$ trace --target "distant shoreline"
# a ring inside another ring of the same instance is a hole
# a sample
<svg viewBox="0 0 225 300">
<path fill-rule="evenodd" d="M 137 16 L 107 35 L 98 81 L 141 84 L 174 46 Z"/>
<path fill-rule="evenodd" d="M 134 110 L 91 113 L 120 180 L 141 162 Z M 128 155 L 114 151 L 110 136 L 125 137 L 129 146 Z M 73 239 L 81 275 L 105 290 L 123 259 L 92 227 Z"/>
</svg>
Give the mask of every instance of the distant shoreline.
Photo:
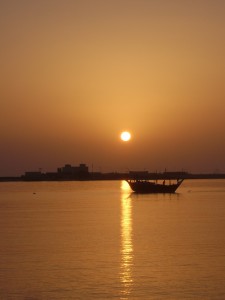
<svg viewBox="0 0 225 300">
<path fill-rule="evenodd" d="M 21 176 L 8 176 L 0 177 L 0 182 L 18 182 L 41 181 L 83 181 L 118 180 L 126 180 L 132 178 L 144 179 L 153 180 L 163 180 L 183 179 L 225 179 L 225 174 L 210 174 L 212 173 L 204 174 L 200 174 L 202 173 L 197 174 L 185 173 L 184 174 L 177 172 L 171 172 L 169 173 L 149 173 L 144 176 L 140 176 L 133 174 L 132 176 L 128 173 L 101 173 L 95 174 L 89 173 L 84 176 L 72 176 L 74 175 L 68 176 L 50 176 L 47 174 L 41 174 L 37 177 L 27 177 L 23 175 Z"/>
</svg>

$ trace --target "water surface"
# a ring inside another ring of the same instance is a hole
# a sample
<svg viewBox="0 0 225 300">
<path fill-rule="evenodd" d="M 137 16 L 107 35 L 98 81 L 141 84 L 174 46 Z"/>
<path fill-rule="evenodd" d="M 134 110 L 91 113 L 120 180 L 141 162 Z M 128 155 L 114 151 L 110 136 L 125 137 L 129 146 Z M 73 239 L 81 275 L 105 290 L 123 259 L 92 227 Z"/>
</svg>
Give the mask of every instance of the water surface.
<svg viewBox="0 0 225 300">
<path fill-rule="evenodd" d="M 174 195 L 137 195 L 131 192 L 124 181 L 75 182 L 56 182 L 0 183 L 0 299 L 14 300 L 104 299 L 225 299 L 225 180 L 186 180 Z"/>
</svg>

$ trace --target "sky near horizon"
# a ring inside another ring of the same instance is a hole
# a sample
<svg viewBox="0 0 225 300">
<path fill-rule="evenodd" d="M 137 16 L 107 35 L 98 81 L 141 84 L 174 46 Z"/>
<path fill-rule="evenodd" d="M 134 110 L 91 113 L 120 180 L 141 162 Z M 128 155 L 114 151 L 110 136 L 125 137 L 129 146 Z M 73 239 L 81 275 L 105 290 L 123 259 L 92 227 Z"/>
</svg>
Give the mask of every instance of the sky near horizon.
<svg viewBox="0 0 225 300">
<path fill-rule="evenodd" d="M 225 172 L 225 0 L 197 0 L 193 1 L 163 0 L 73 0 L 50 0 L 46 1 L 22 0 L 0 0 L 0 34 L 1 38 L 0 57 L 1 66 L 0 71 L 0 116 L 1 120 L 0 133 L 0 176 L 9 176 L 20 175 L 26 171 L 53 171 L 67 163 L 74 165 L 85 163 L 96 171 L 157 170 L 185 170 L 191 172 Z M 120 132 L 127 129 L 132 135 L 131 141 L 124 143 L 119 138 Z"/>
</svg>

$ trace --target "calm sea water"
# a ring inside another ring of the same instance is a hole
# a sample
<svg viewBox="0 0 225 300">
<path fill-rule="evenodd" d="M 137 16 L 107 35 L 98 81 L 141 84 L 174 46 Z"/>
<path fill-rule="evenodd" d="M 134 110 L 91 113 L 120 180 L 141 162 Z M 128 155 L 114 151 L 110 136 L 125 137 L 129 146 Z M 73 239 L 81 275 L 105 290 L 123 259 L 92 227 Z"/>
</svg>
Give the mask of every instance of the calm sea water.
<svg viewBox="0 0 225 300">
<path fill-rule="evenodd" d="M 76 182 L 0 183 L 0 300 L 10 300 L 107 299 L 225 299 L 225 180 L 186 180 L 174 195 L 133 195 L 124 181 Z"/>
</svg>

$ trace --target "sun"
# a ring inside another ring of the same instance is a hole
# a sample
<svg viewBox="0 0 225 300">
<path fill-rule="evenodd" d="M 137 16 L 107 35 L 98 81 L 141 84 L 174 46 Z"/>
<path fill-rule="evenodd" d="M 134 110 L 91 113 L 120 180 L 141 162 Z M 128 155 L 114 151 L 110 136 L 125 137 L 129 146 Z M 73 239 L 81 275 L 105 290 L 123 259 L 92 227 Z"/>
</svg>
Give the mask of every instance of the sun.
<svg viewBox="0 0 225 300">
<path fill-rule="evenodd" d="M 121 133 L 120 137 L 122 141 L 126 142 L 130 140 L 131 139 L 131 135 L 130 132 L 126 131 L 125 131 Z"/>
</svg>

